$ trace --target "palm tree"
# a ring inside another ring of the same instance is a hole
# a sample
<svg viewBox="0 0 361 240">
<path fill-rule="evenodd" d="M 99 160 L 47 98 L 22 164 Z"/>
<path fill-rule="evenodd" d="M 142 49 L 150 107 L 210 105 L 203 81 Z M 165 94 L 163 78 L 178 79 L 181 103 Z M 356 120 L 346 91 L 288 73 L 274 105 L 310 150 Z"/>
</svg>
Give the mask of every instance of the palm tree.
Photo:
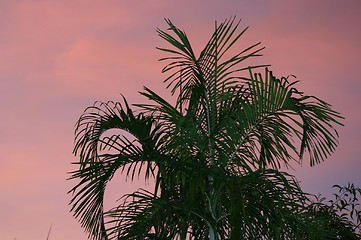
<svg viewBox="0 0 361 240">
<path fill-rule="evenodd" d="M 238 30 L 239 23 L 233 18 L 215 26 L 213 34 L 201 53 L 196 56 L 185 33 L 167 19 L 168 31 L 157 30 L 159 35 L 171 46 L 158 49 L 169 55 L 161 60 L 168 62 L 162 71 L 169 74 L 165 81 L 177 102 L 174 106 L 146 86 L 140 94 L 150 101 L 145 104 L 134 104 L 133 109 L 124 98 L 122 102 L 98 102 L 86 109 L 76 125 L 74 154 L 79 156 L 78 168 L 69 178 L 80 180 L 72 189 L 71 209 L 89 234 L 90 239 L 316 239 L 333 231 L 319 224 L 321 218 L 311 214 L 306 206 L 307 195 L 303 193 L 294 177 L 279 170 L 283 166 L 288 166 L 293 162 L 300 163 L 306 153 L 311 165 L 320 163 L 333 152 L 337 144 L 337 133 L 334 127 L 342 117 L 325 102 L 313 96 L 306 95 L 295 88 L 297 82 L 285 77 L 276 78 L 266 65 L 249 66 L 244 64 L 245 60 L 259 56 L 263 48 L 257 43 L 235 54 L 233 48 L 248 29 Z M 108 211 L 103 210 L 104 190 L 118 169 L 132 179 L 144 170 L 146 180 L 156 181 L 153 193 L 142 189 L 123 197 L 120 205 Z M 112 134 L 111 129 L 119 129 L 130 133 L 126 135 Z"/>
</svg>

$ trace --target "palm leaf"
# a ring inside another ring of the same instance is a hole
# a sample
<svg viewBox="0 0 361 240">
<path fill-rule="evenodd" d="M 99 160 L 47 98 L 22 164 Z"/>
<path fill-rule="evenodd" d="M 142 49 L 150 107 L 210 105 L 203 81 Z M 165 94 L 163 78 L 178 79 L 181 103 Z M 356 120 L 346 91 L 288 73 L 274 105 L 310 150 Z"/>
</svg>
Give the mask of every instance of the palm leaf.
<svg viewBox="0 0 361 240">
<path fill-rule="evenodd" d="M 73 197 L 70 203 L 74 212 L 75 217 L 79 218 L 83 226 L 90 234 L 95 239 L 106 236 L 103 215 L 103 205 L 104 193 L 106 185 L 112 178 L 115 172 L 119 169 L 128 168 L 127 173 L 133 179 L 135 175 L 139 173 L 145 162 L 146 166 L 146 178 L 154 175 L 154 168 L 151 163 L 151 153 L 156 151 L 157 134 L 153 127 L 153 120 L 140 114 L 135 116 L 125 100 L 125 107 L 117 103 L 110 102 L 106 103 L 97 103 L 92 107 L 88 108 L 78 121 L 76 129 L 76 140 L 74 153 L 80 155 L 79 170 L 72 172 L 70 179 L 80 179 L 79 183 L 68 192 L 73 192 Z M 103 136 L 107 131 L 115 128 L 125 130 L 134 136 L 135 140 L 129 140 L 126 136 L 121 137 L 117 135 L 107 136 Z M 112 150 L 116 153 L 100 153 L 103 149 Z"/>
</svg>

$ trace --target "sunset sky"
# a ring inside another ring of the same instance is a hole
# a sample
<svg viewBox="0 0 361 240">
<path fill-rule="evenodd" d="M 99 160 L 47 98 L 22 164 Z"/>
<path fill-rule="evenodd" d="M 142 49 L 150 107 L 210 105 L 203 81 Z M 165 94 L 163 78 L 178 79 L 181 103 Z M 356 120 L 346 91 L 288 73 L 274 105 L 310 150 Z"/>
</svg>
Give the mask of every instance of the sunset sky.
<svg viewBox="0 0 361 240">
<path fill-rule="evenodd" d="M 164 18 L 170 18 L 177 26 L 186 31 L 197 52 L 209 38 L 214 28 L 214 21 L 222 22 L 227 18 L 235 16 L 242 18 L 241 27 L 251 26 L 244 39 L 244 47 L 260 41 L 266 48 L 260 61 L 272 64 L 271 68 L 277 76 L 296 75 L 300 82 L 297 87 L 306 94 L 315 95 L 328 102 L 345 117 L 345 127 L 339 128 L 340 144 L 335 153 L 323 163 L 312 168 L 305 161 L 302 167 L 295 167 L 295 171 L 289 170 L 299 179 L 304 190 L 308 192 L 329 194 L 333 184 L 346 184 L 350 181 L 361 187 L 361 106 L 361 0 L 308 0 L 304 1 L 260 0 L 251 1 L 233 0 L 218 1 L 214 0 L 189 0 L 185 1 L 161 0 L 148 1 L 120 0 L 99 1 L 89 0 L 22 0 L 15 1 L 0 0 L 0 206 L 0 240 L 34 240 L 45 239 L 52 223 L 50 240 L 78 239 L 85 240 L 86 235 L 80 225 L 69 211 L 68 203 L 71 197 L 67 192 L 76 182 L 67 180 L 69 171 L 76 170 L 71 163 L 78 160 L 72 155 L 75 123 L 85 108 L 97 100 L 120 100 L 121 93 L 132 103 L 144 101 L 137 92 L 146 86 L 167 97 L 163 82 L 166 76 L 160 72 L 164 64 L 157 60 L 164 55 L 155 48 L 159 46 L 167 46 L 156 34 L 156 28 L 166 29 Z M 106 193 L 107 203 L 111 204 L 125 193 L 135 190 L 131 183 L 125 183 L 121 178 L 112 183 L 111 190 Z"/>
</svg>

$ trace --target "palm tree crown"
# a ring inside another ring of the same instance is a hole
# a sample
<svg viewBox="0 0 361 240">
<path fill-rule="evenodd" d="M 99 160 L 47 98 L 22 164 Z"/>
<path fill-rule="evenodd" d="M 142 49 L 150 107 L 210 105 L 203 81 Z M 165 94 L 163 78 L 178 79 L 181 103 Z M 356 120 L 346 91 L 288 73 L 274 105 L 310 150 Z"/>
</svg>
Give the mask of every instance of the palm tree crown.
<svg viewBox="0 0 361 240">
<path fill-rule="evenodd" d="M 297 82 L 288 77 L 276 78 L 266 65 L 249 66 L 244 64 L 245 60 L 259 56 L 263 48 L 257 43 L 235 54 L 233 48 L 248 28 L 238 31 L 239 23 L 233 18 L 216 26 L 213 34 L 199 56 L 195 55 L 186 34 L 175 26 L 170 20 L 166 20 L 169 27 L 168 31 L 158 30 L 159 36 L 169 43 L 170 47 L 158 49 L 169 55 L 161 60 L 167 62 L 162 72 L 169 74 L 165 82 L 176 100 L 176 104 L 172 105 L 146 86 L 141 93 L 150 102 L 145 104 L 135 104 L 133 110 L 124 98 L 122 103 L 114 102 L 98 102 L 86 109 L 77 123 L 74 154 L 79 156 L 79 169 L 73 172 L 71 178 L 80 180 L 71 191 L 73 195 L 71 202 L 72 210 L 93 239 L 315 239 L 323 234 L 327 236 L 333 230 L 319 224 L 320 218 L 311 214 L 305 206 L 307 196 L 303 193 L 294 177 L 279 170 L 283 165 L 288 166 L 291 161 L 301 162 L 307 152 L 311 166 L 320 162 L 333 152 L 337 144 L 337 133 L 334 127 L 342 117 L 325 102 L 313 96 L 306 95 L 295 88 Z M 146 179 L 155 179 L 155 192 L 140 190 L 123 197 L 122 204 L 108 211 L 103 210 L 104 192 L 107 184 L 118 169 L 132 178 L 144 170 Z M 124 130 L 133 136 L 105 134 L 112 129 Z"/>
</svg>

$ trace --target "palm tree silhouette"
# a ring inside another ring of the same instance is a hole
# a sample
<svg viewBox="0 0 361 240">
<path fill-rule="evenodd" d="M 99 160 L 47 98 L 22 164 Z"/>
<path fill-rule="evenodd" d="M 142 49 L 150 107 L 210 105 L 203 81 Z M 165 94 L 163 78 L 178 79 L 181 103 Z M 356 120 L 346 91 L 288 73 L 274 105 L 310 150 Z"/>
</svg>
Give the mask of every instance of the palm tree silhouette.
<svg viewBox="0 0 361 240">
<path fill-rule="evenodd" d="M 281 166 L 288 166 L 293 162 L 300 163 L 307 153 L 311 165 L 321 162 L 333 152 L 337 144 L 337 133 L 334 127 L 342 117 L 325 102 L 313 96 L 308 96 L 296 89 L 296 82 L 291 78 L 277 78 L 267 69 L 268 65 L 245 65 L 246 60 L 260 56 L 263 48 L 257 43 L 234 54 L 234 48 L 248 28 L 239 31 L 239 22 L 232 18 L 216 26 L 213 34 L 197 58 L 185 33 L 167 19 L 168 31 L 158 30 L 158 34 L 171 46 L 159 49 L 168 55 L 160 60 L 167 62 L 162 72 L 169 74 L 165 81 L 167 87 L 176 98 L 176 105 L 171 104 L 146 86 L 141 93 L 149 102 L 130 106 L 124 97 L 122 102 L 98 102 L 86 109 L 76 124 L 74 154 L 79 156 L 79 169 L 73 172 L 70 178 L 79 180 L 72 190 L 73 196 L 71 202 L 72 210 L 93 239 L 311 239 L 333 230 L 320 227 L 316 216 L 311 216 L 305 205 L 307 198 L 292 175 L 280 171 Z M 144 170 L 146 180 L 156 181 L 153 193 L 142 189 L 124 196 L 120 205 L 108 211 L 103 210 L 104 190 L 118 169 L 132 179 Z M 112 129 L 121 129 L 133 136 L 105 134 Z"/>
</svg>

